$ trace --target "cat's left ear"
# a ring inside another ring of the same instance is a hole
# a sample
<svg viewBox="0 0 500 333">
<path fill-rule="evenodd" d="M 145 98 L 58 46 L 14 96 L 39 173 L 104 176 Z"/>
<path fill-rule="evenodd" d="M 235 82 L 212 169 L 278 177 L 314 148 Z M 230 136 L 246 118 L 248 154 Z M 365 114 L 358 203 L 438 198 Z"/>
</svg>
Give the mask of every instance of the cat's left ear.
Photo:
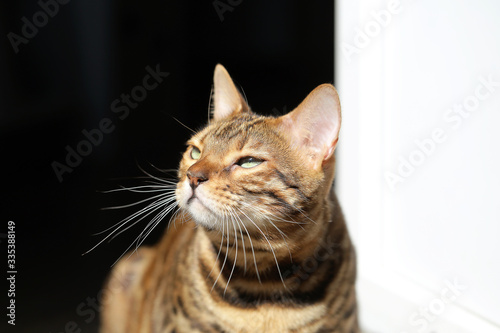
<svg viewBox="0 0 500 333">
<path fill-rule="evenodd" d="M 221 64 L 217 64 L 214 72 L 213 111 L 213 119 L 218 120 L 223 119 L 229 116 L 237 113 L 249 111 L 249 107 L 245 100 L 236 87 L 226 69 Z"/>
<path fill-rule="evenodd" d="M 337 144 L 341 122 L 341 111 L 339 98 L 336 89 L 330 84 L 324 84 L 319 86 L 310 93 L 298 107 L 288 114 L 280 118 L 282 130 L 289 135 L 293 146 L 297 147 L 303 153 L 307 163 L 313 168 L 317 169 L 332 160 L 332 157 Z"/>
</svg>

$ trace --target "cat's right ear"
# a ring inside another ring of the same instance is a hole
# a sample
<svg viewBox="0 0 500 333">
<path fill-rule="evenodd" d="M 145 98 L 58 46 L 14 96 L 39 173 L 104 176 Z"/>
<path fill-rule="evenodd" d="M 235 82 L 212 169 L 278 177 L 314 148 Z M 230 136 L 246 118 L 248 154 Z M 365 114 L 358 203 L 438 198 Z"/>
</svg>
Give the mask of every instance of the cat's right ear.
<svg viewBox="0 0 500 333">
<path fill-rule="evenodd" d="M 280 117 L 281 131 L 287 134 L 290 138 L 293 146 L 300 150 L 304 158 L 304 162 L 314 169 L 317 169 L 324 166 L 333 160 L 332 157 L 337 144 L 341 121 L 341 114 L 339 98 L 336 89 L 330 84 L 323 84 L 313 90 L 299 106 L 287 115 Z"/>
<path fill-rule="evenodd" d="M 236 87 L 226 69 L 221 64 L 217 64 L 215 68 L 213 80 L 214 81 L 213 96 L 213 107 L 212 116 L 214 120 L 220 120 L 236 113 L 245 112 L 249 111 L 249 107 L 245 100 Z"/>
</svg>

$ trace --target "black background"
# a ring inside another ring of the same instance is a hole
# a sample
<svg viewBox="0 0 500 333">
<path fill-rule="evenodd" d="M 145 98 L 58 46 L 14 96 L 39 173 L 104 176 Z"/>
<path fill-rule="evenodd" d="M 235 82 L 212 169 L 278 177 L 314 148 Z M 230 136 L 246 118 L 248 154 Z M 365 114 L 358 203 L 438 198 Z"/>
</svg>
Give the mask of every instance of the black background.
<svg viewBox="0 0 500 333">
<path fill-rule="evenodd" d="M 5 234 L 9 220 L 16 222 L 16 327 L 6 325 L 7 285 L 4 279 L 0 293 L 2 301 L 1 327 L 14 332 L 64 332 L 71 321 L 83 332 L 96 332 L 99 320 L 92 317 L 89 305 L 84 305 L 85 315 L 76 310 L 91 298 L 97 298 L 103 282 L 112 264 L 133 241 L 145 224 L 132 229 L 109 243 L 105 243 L 86 255 L 82 255 L 103 237 L 92 235 L 109 227 L 136 210 L 102 211 L 102 207 L 129 203 L 138 199 L 132 196 L 99 193 L 103 190 L 141 184 L 141 167 L 151 172 L 158 172 L 152 165 L 164 169 L 175 168 L 190 132 L 173 118 L 196 130 L 206 122 L 213 70 L 217 63 L 222 63 L 245 94 L 254 111 L 264 114 L 276 114 L 290 111 L 317 85 L 327 82 L 333 83 L 333 22 L 334 10 L 332 1 L 269 1 L 229 0 L 197 2 L 191 1 L 115 1 L 103 0 L 85 1 L 73 0 L 59 7 L 59 11 L 15 52 L 8 37 L 11 32 L 22 36 L 23 16 L 33 23 L 33 15 L 42 10 L 37 1 L 3 1 L 0 5 L 0 108 L 2 187 L 0 240 L 2 276 L 6 273 L 7 253 Z M 66 145 L 75 148 L 85 138 L 81 131 L 96 129 L 103 118 L 109 118 L 115 127 L 70 173 L 64 173 L 60 183 L 52 167 L 54 160 L 65 165 Z M 123 121 L 111 109 L 111 103 L 142 83 L 148 66 L 170 73 Z M 154 243 L 165 229 L 162 223 L 145 243 Z M 215 5 L 230 7 L 224 13 L 218 13 Z"/>
</svg>

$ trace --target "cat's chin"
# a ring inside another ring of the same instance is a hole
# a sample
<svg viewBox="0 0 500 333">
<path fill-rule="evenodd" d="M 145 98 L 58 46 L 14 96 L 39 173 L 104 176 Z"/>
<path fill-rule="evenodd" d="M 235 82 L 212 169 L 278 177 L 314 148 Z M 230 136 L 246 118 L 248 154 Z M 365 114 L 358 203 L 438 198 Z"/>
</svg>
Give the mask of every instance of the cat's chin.
<svg viewBox="0 0 500 333">
<path fill-rule="evenodd" d="M 177 201 L 180 207 L 189 214 L 195 223 L 206 228 L 211 230 L 215 229 L 220 230 L 221 226 L 219 222 L 222 218 L 216 211 L 217 207 L 214 207 L 210 200 L 204 192 L 201 186 L 196 190 L 196 195 L 190 186 L 187 180 L 180 183 L 176 191 Z"/>
<path fill-rule="evenodd" d="M 258 210 L 253 211 L 243 210 L 241 208 L 229 207 L 224 211 L 221 212 L 217 202 L 214 201 L 206 188 L 202 185 L 197 188 L 195 193 L 187 180 L 180 183 L 177 189 L 176 194 L 178 204 L 182 210 L 188 213 L 196 224 L 210 230 L 226 231 L 235 225 L 242 229 L 242 232 L 256 232 L 263 233 L 260 227 L 262 224 L 262 220 L 269 222 L 273 220 L 272 217 L 269 217 Z"/>
<path fill-rule="evenodd" d="M 196 223 L 205 227 L 209 229 L 218 229 L 218 224 L 217 222 L 219 219 L 216 214 L 211 211 L 210 209 L 205 206 L 199 198 L 194 198 L 189 201 L 187 209 L 189 213 L 193 219 Z"/>
</svg>

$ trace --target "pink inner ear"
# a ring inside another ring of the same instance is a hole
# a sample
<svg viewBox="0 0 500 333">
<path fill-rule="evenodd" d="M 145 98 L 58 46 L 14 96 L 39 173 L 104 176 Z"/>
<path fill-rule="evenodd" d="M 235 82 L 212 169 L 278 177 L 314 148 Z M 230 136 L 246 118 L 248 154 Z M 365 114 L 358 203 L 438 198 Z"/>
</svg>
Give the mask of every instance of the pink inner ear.
<svg viewBox="0 0 500 333">
<path fill-rule="evenodd" d="M 245 109 L 246 105 L 239 92 L 225 68 L 222 65 L 218 64 L 215 69 L 214 74 L 214 78 L 213 105 L 214 103 L 213 118 L 216 120 L 224 119 L 232 114 L 241 112 Z"/>
<path fill-rule="evenodd" d="M 333 154 L 336 148 L 338 140 L 338 136 L 337 138 L 333 144 L 328 150 L 323 159 L 325 161 L 332 157 Z"/>
<path fill-rule="evenodd" d="M 297 108 L 289 114 L 283 117 L 282 123 L 290 135 L 294 146 L 303 151 L 305 156 L 309 156 L 313 167 L 321 166 L 324 161 L 329 159 L 333 154 L 337 143 L 341 120 L 339 99 L 336 90 L 332 85 L 324 84 L 314 89 Z"/>
</svg>

